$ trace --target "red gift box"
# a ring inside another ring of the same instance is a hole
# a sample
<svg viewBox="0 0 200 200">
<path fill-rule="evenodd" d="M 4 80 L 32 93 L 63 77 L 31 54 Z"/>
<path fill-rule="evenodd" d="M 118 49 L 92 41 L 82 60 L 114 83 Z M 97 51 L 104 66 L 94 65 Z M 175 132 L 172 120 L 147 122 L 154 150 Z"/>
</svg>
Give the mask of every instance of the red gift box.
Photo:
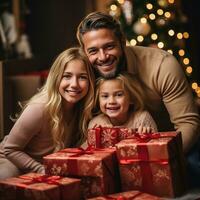
<svg viewBox="0 0 200 200">
<path fill-rule="evenodd" d="M 137 190 L 153 194 L 158 196 L 173 197 L 181 195 L 186 189 L 185 168 L 184 159 L 182 150 L 182 146 L 181 133 L 171 132 L 163 132 L 161 133 L 147 134 L 143 136 L 137 135 L 133 136 L 132 139 L 127 139 L 123 140 L 116 145 L 117 151 L 117 156 L 120 164 L 119 168 L 120 172 L 122 187 L 122 191 Z"/>
<path fill-rule="evenodd" d="M 145 193 L 138 191 L 128 191 L 126 192 L 118 193 L 105 196 L 100 196 L 88 199 L 89 200 L 162 200 L 162 198 Z"/>
<path fill-rule="evenodd" d="M 118 186 L 119 182 L 119 177 L 117 161 L 115 148 L 104 149 L 98 150 L 86 150 L 75 148 L 68 148 L 44 157 L 44 162 L 45 170 L 46 174 L 68 176 L 81 178 L 81 183 L 83 191 L 84 196 L 87 197 L 99 196 L 100 195 L 114 193 L 120 191 Z"/>
<path fill-rule="evenodd" d="M 122 140 L 131 136 L 134 132 L 132 129 L 124 128 L 107 127 L 103 127 L 99 126 L 100 127 L 93 127 L 95 128 L 88 129 L 87 138 L 88 147 L 89 146 L 96 148 L 105 148 L 112 147 L 117 143 Z"/>
<path fill-rule="evenodd" d="M 36 173 L 29 173 L 24 175 L 17 177 L 8 178 L 0 181 L 0 199 L 5 200 L 77 200 L 81 199 L 80 180 L 80 179 L 71 178 L 67 178 L 56 176 L 49 176 Z"/>
</svg>

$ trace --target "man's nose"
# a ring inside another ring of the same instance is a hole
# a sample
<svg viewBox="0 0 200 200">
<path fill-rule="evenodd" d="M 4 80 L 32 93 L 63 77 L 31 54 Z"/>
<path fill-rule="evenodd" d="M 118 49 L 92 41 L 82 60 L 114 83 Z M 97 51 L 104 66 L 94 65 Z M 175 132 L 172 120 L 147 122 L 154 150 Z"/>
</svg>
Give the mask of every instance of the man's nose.
<svg viewBox="0 0 200 200">
<path fill-rule="evenodd" d="M 107 59 L 107 57 L 106 53 L 102 48 L 101 50 L 100 48 L 98 57 L 99 61 L 103 61 Z"/>
</svg>

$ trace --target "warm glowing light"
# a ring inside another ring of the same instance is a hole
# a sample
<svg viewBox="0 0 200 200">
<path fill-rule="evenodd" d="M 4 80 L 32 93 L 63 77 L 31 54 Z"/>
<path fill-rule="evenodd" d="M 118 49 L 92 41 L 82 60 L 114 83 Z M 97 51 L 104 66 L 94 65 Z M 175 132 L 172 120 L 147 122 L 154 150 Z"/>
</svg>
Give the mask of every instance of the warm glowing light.
<svg viewBox="0 0 200 200">
<path fill-rule="evenodd" d="M 199 94 L 200 94 L 200 87 L 197 87 L 195 90 L 196 93 Z"/>
<path fill-rule="evenodd" d="M 163 42 L 159 42 L 158 45 L 159 48 L 163 48 L 164 47 L 164 43 Z"/>
<path fill-rule="evenodd" d="M 144 37 L 140 35 L 137 37 L 137 39 L 140 43 L 141 42 L 144 40 Z"/>
<path fill-rule="evenodd" d="M 155 20 L 156 17 L 155 14 L 151 13 L 149 16 L 149 17 L 151 20 Z"/>
<path fill-rule="evenodd" d="M 124 3 L 124 0 L 118 0 L 119 3 L 122 4 Z"/>
<path fill-rule="evenodd" d="M 197 93 L 197 96 L 200 97 L 200 93 Z"/>
<path fill-rule="evenodd" d="M 192 89 L 194 89 L 195 90 L 198 86 L 199 85 L 195 82 L 193 82 L 192 85 Z"/>
<path fill-rule="evenodd" d="M 173 54 L 173 51 L 170 49 L 168 49 L 167 52 L 170 52 L 168 53 Z"/>
<path fill-rule="evenodd" d="M 185 51 L 182 49 L 181 48 L 178 52 L 180 56 L 184 56 L 185 55 Z"/>
<path fill-rule="evenodd" d="M 131 45 L 134 46 L 138 43 L 137 42 L 135 39 L 131 39 L 130 42 Z"/>
<path fill-rule="evenodd" d="M 184 38 L 187 39 L 189 38 L 189 33 L 188 32 L 184 32 L 183 35 Z"/>
<path fill-rule="evenodd" d="M 144 17 L 143 17 L 140 19 L 141 23 L 147 23 L 147 19 Z"/>
<path fill-rule="evenodd" d="M 151 39 L 153 40 L 157 40 L 158 36 L 158 35 L 154 33 L 152 34 L 151 35 Z"/>
<path fill-rule="evenodd" d="M 147 3 L 146 6 L 147 9 L 151 10 L 153 7 L 154 6 L 150 3 Z"/>
<path fill-rule="evenodd" d="M 110 6 L 110 8 L 112 11 L 116 11 L 117 10 L 117 6 L 113 4 Z"/>
<path fill-rule="evenodd" d="M 184 58 L 183 61 L 184 64 L 187 65 L 191 62 L 190 61 L 189 58 Z"/>
<path fill-rule="evenodd" d="M 163 15 L 164 11 L 162 9 L 158 9 L 157 12 L 158 15 Z"/>
<path fill-rule="evenodd" d="M 174 0 L 168 0 L 169 3 L 172 4 L 174 3 Z"/>
<path fill-rule="evenodd" d="M 110 10 L 109 13 L 109 15 L 114 16 L 116 15 L 116 11 L 114 11 Z"/>
<path fill-rule="evenodd" d="M 191 66 L 189 66 L 186 68 L 186 72 L 189 74 L 191 74 L 193 70 Z"/>
<path fill-rule="evenodd" d="M 171 13 L 169 12 L 165 12 L 164 15 L 166 18 L 170 18 L 171 17 Z"/>
<path fill-rule="evenodd" d="M 181 33 L 177 33 L 177 37 L 178 39 L 182 39 L 183 38 L 183 34 Z"/>
<path fill-rule="evenodd" d="M 168 32 L 169 35 L 172 36 L 175 34 L 174 30 L 170 29 Z"/>
</svg>

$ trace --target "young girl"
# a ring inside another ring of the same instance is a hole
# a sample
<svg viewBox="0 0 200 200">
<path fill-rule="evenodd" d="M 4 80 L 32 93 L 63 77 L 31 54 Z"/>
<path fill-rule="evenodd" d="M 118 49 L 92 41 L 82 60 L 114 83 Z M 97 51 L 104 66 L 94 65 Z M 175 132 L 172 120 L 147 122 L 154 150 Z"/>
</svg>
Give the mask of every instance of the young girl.
<svg viewBox="0 0 200 200">
<path fill-rule="evenodd" d="M 134 129 L 141 134 L 142 133 L 148 133 L 157 131 L 157 127 L 153 119 L 149 113 L 143 109 L 145 109 L 144 103 L 145 101 L 145 96 L 143 93 L 143 89 L 140 82 L 138 81 L 136 77 L 127 73 L 122 73 L 124 74 L 119 74 L 116 78 L 108 79 L 100 78 L 97 82 L 96 88 L 96 92 L 95 107 L 99 108 L 101 113 L 92 119 L 89 124 L 88 128 L 92 128 L 96 125 L 106 126 L 111 127 L 125 127 Z"/>
<path fill-rule="evenodd" d="M 74 147 L 82 143 L 84 139 L 84 131 L 86 130 L 90 116 L 94 92 L 94 76 L 86 58 L 80 48 L 71 48 L 61 53 L 54 62 L 51 68 L 46 82 L 42 89 L 37 94 L 31 98 L 25 106 L 23 111 L 10 132 L 8 136 L 6 136 L 1 144 L 0 165 L 0 179 L 8 177 L 16 176 L 22 173 L 29 172 L 44 172 L 44 168 L 41 163 L 42 157 L 53 152 L 66 147 Z"/>
</svg>

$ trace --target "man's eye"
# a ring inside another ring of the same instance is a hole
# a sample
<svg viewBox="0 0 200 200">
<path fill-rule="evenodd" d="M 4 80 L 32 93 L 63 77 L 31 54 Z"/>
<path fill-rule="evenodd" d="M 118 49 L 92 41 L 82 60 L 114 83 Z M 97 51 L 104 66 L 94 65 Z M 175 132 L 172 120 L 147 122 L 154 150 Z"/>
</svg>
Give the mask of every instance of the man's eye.
<svg viewBox="0 0 200 200">
<path fill-rule="evenodd" d="M 108 45 L 107 48 L 109 50 L 113 49 L 114 47 L 114 45 Z"/>
<path fill-rule="evenodd" d="M 95 55 L 97 52 L 97 50 L 95 49 L 91 49 L 93 50 L 90 50 L 87 52 L 91 55 Z"/>
</svg>

